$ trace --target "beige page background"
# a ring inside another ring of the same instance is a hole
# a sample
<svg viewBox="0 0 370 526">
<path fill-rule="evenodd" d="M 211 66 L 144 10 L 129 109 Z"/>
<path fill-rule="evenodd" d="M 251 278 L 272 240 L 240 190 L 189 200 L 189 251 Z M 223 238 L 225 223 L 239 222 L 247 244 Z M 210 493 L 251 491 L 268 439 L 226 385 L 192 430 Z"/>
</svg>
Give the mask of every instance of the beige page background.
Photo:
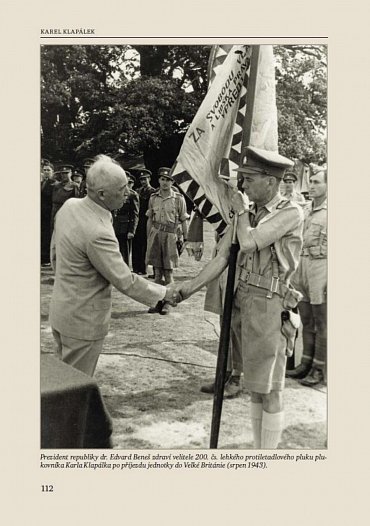
<svg viewBox="0 0 370 526">
<path fill-rule="evenodd" d="M 85 1 L 15 3 L 5 0 L 2 4 L 2 118 L 1 122 L 2 170 L 1 224 L 2 228 L 2 297 L 1 306 L 2 382 L 1 484 L 4 504 L 0 513 L 7 525 L 97 525 L 116 521 L 122 524 L 183 525 L 187 524 L 218 525 L 229 523 L 261 525 L 304 525 L 308 524 L 363 525 L 367 519 L 368 483 L 369 429 L 369 355 L 368 318 L 369 269 L 368 198 L 369 47 L 366 2 L 300 2 L 288 1 L 242 2 L 238 0 L 193 2 L 149 1 L 92 3 Z M 329 324 L 329 447 L 326 463 L 271 463 L 265 471 L 187 471 L 105 472 L 40 470 L 39 465 L 39 230 L 40 73 L 39 60 L 40 42 L 40 28 L 65 28 L 95 28 L 97 35 L 111 38 L 88 41 L 53 40 L 54 44 L 79 43 L 121 43 L 114 37 L 125 36 L 133 44 L 138 36 L 148 36 L 142 43 L 166 43 L 222 43 L 222 37 L 233 37 L 227 43 L 249 43 L 251 36 L 272 38 L 254 39 L 253 43 L 295 43 L 294 37 L 305 36 L 307 43 L 327 43 L 329 47 L 329 194 L 330 240 L 329 278 L 330 284 Z M 54 484 L 55 493 L 41 493 L 41 484 Z M 327 41 L 311 38 L 328 36 Z"/>
</svg>

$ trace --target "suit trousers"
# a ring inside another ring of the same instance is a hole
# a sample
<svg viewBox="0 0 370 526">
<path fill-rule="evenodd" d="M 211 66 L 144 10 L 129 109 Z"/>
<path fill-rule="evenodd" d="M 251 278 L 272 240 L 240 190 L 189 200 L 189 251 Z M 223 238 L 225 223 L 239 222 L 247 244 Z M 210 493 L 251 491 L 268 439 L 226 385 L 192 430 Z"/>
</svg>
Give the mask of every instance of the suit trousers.
<svg viewBox="0 0 370 526">
<path fill-rule="evenodd" d="M 59 359 L 90 376 L 93 376 L 98 360 L 100 354 L 103 346 L 104 338 L 97 340 L 82 340 L 69 337 L 61 334 L 54 329 L 52 329 L 53 335 L 57 344 L 57 355 Z"/>
</svg>

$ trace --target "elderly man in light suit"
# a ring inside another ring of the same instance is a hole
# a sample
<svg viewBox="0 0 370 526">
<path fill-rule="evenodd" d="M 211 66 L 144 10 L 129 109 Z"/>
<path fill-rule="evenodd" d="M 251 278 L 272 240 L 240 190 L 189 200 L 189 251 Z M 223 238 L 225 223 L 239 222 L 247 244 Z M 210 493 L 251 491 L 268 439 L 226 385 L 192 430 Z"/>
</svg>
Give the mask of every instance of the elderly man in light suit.
<svg viewBox="0 0 370 526">
<path fill-rule="evenodd" d="M 111 312 L 111 293 L 112 285 L 124 294 L 148 306 L 155 306 L 159 300 L 164 300 L 173 303 L 176 296 L 174 285 L 164 286 L 152 283 L 132 273 L 122 258 L 112 224 L 111 210 L 121 208 L 127 192 L 127 178 L 123 169 L 108 156 L 100 156 L 87 172 L 87 196 L 82 199 L 69 199 L 57 213 L 51 248 L 51 260 L 55 275 L 55 281 L 50 308 L 50 322 L 57 345 L 57 353 L 62 360 L 89 375 L 93 376 L 108 328 Z"/>
</svg>

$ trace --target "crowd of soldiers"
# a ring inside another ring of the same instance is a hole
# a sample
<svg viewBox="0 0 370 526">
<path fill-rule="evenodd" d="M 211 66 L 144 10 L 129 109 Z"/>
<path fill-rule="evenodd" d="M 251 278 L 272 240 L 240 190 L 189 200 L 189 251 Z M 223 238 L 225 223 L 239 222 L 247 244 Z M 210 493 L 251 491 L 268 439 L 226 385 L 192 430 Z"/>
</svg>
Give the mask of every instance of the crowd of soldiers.
<svg viewBox="0 0 370 526">
<path fill-rule="evenodd" d="M 173 179 L 169 168 L 161 167 L 158 171 L 159 189 L 151 187 L 152 172 L 146 168 L 136 169 L 136 177 L 125 169 L 129 187 L 122 208 L 112 211 L 113 225 L 123 259 L 135 274 L 146 276 L 148 266 L 153 267 L 153 273 L 148 276 L 157 283 L 166 285 L 173 282 L 173 268 L 177 267 L 180 250 L 187 238 L 187 220 L 189 216 L 187 212 L 185 199 L 173 186 Z M 83 198 L 87 194 L 86 175 L 89 168 L 95 161 L 91 158 L 84 159 L 83 172 L 68 164 L 59 164 L 55 169 L 50 161 L 43 159 L 41 169 L 41 265 L 45 267 L 50 266 L 50 245 L 56 214 L 63 204 L 72 197 Z M 169 313 L 171 306 L 159 304 L 148 311 L 152 313 L 157 312 L 163 315 Z"/>
</svg>

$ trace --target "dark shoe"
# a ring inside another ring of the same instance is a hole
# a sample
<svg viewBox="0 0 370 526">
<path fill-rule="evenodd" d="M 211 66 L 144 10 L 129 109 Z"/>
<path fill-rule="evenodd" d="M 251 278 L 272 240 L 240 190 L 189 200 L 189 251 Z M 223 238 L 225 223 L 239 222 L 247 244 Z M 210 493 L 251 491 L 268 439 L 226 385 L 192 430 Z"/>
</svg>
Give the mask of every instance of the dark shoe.
<svg viewBox="0 0 370 526">
<path fill-rule="evenodd" d="M 201 392 L 209 394 L 213 394 L 215 389 L 215 382 L 213 382 L 211 383 L 202 385 L 200 389 Z"/>
<path fill-rule="evenodd" d="M 160 311 L 161 316 L 162 315 L 166 315 L 169 314 L 172 308 L 170 304 L 166 302 L 165 302 Z"/>
<path fill-rule="evenodd" d="M 231 376 L 230 380 L 225 384 L 224 391 L 224 397 L 225 399 L 229 399 L 234 398 L 238 396 L 242 393 L 242 387 L 241 383 L 240 376 Z"/>
<path fill-rule="evenodd" d="M 315 386 L 319 384 L 325 385 L 325 378 L 324 373 L 321 369 L 314 367 L 313 366 L 309 373 L 305 378 L 300 381 L 301 385 L 308 386 L 310 387 Z"/>
<path fill-rule="evenodd" d="M 294 369 L 290 370 L 286 370 L 286 375 L 285 375 L 287 378 L 302 379 L 306 377 L 310 371 L 311 367 L 311 365 L 302 363 L 297 367 Z"/>
<path fill-rule="evenodd" d="M 208 394 L 214 394 L 215 390 L 215 381 L 212 382 L 207 384 L 202 385 L 200 389 L 200 391 Z M 231 371 L 227 371 L 226 374 L 225 381 L 225 385 L 230 379 L 231 375 Z"/>
<path fill-rule="evenodd" d="M 157 303 L 155 307 L 150 307 L 148 311 L 148 313 L 159 313 L 161 311 L 162 307 L 162 303 L 161 301 Z"/>
<path fill-rule="evenodd" d="M 242 388 L 240 380 L 240 376 L 231 376 L 231 372 L 227 372 L 226 377 L 224 389 L 224 398 L 233 398 L 237 396 L 242 392 Z M 200 390 L 205 393 L 210 394 L 214 394 L 215 390 L 215 382 L 203 385 Z"/>
<path fill-rule="evenodd" d="M 146 276 L 149 278 L 147 279 L 155 279 L 155 275 L 154 274 Z"/>
</svg>

